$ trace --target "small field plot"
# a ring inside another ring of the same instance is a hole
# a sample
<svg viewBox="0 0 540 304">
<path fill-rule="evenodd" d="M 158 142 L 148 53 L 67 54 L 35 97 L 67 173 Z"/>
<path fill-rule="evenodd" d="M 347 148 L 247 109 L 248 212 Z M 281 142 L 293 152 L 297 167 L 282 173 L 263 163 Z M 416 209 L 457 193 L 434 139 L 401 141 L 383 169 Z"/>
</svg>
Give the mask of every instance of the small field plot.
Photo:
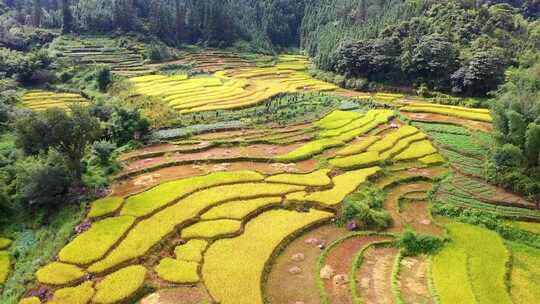
<svg viewBox="0 0 540 304">
<path fill-rule="evenodd" d="M 436 104 L 424 103 L 413 103 L 409 105 L 401 108 L 400 110 L 405 112 L 422 113 L 428 113 L 439 114 L 478 121 L 485 122 L 491 122 L 492 118 L 488 109 L 474 109 L 462 107 L 454 106 L 449 106 Z"/>
<path fill-rule="evenodd" d="M 36 90 L 27 92 L 23 97 L 23 106 L 35 111 L 39 112 L 44 111 L 50 108 L 54 108 L 69 109 L 69 105 L 76 105 L 74 104 L 84 105 L 88 104 L 88 100 L 79 94 L 77 93 L 65 93 L 46 91 Z"/>
<path fill-rule="evenodd" d="M 432 270 L 434 286 L 439 297 L 441 304 L 450 303 L 513 303 L 505 285 L 506 265 L 509 260 L 509 253 L 499 235 L 489 230 L 466 224 L 453 223 L 447 226 L 452 240 L 433 260 Z"/>
</svg>

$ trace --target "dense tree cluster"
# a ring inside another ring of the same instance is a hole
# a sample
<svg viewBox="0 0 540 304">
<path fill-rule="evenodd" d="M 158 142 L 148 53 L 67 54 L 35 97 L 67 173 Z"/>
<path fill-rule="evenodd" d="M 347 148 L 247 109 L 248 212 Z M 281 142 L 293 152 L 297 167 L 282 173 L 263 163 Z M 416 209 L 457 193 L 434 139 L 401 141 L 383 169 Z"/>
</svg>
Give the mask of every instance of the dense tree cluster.
<svg viewBox="0 0 540 304">
<path fill-rule="evenodd" d="M 391 82 L 408 85 L 426 85 L 431 89 L 447 91 L 458 94 L 482 96 L 495 89 L 504 81 L 504 72 L 508 66 L 518 63 L 518 58 L 530 55 L 527 50 L 537 50 L 537 33 L 540 28 L 539 22 L 529 22 L 513 7 L 507 4 L 471 7 L 453 1 L 433 5 L 420 16 L 388 26 L 381 31 L 378 37 L 343 43 L 334 53 L 331 69 L 349 77 L 362 77 L 372 81 L 383 82 Z"/>
</svg>

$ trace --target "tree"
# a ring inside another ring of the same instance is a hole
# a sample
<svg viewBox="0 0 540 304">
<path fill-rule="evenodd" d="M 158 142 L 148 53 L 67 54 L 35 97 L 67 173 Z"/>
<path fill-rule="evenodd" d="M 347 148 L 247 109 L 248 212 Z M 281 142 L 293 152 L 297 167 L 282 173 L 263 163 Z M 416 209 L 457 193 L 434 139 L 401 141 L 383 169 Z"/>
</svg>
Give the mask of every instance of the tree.
<svg viewBox="0 0 540 304">
<path fill-rule="evenodd" d="M 62 11 L 62 33 L 67 34 L 72 32 L 73 30 L 73 17 L 70 5 L 70 0 L 61 0 L 62 2 L 62 7 L 61 5 Z"/>
<path fill-rule="evenodd" d="M 535 123 L 529 123 L 525 136 L 525 152 L 529 166 L 536 167 L 540 166 L 540 125 Z"/>
<path fill-rule="evenodd" d="M 32 16 L 33 21 L 32 22 L 35 27 L 39 27 L 41 26 L 42 12 L 42 5 L 41 0 L 33 0 L 33 12 Z"/>
<path fill-rule="evenodd" d="M 149 126 L 148 120 L 142 117 L 139 111 L 132 109 L 116 108 L 111 117 L 109 131 L 113 141 L 119 145 L 123 145 L 133 140 L 137 140 L 144 136 L 148 132 Z"/>
<path fill-rule="evenodd" d="M 80 181 L 84 167 L 82 161 L 86 151 L 87 146 L 99 138 L 101 133 L 99 121 L 90 115 L 89 111 L 86 107 L 76 105 L 71 107 L 71 113 L 68 113 L 58 108 L 49 109 L 41 114 L 32 114 L 21 118 L 17 121 L 15 126 L 16 134 L 16 145 L 24 150 L 27 155 L 34 155 L 52 150 L 56 150 L 64 157 L 66 164 L 76 181 Z"/>
</svg>

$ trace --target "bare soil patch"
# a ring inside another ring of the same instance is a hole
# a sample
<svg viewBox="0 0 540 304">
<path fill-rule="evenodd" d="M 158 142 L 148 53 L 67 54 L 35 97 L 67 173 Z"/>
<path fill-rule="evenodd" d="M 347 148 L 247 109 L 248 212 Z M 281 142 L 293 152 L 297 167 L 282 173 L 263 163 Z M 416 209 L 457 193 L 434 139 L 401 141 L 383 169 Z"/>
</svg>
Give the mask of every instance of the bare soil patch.
<svg viewBox="0 0 540 304">
<path fill-rule="evenodd" d="M 371 243 L 391 239 L 390 237 L 378 236 L 358 236 L 346 240 L 339 244 L 330 251 L 326 259 L 325 264 L 330 266 L 335 271 L 335 275 L 347 276 L 348 280 L 352 279 L 350 276 L 352 269 L 354 257 L 362 248 Z M 325 281 L 325 286 L 326 294 L 332 304 L 352 304 L 353 300 L 351 296 L 351 291 L 348 283 L 342 284 L 337 284 L 331 279 Z"/>
<path fill-rule="evenodd" d="M 365 252 L 363 261 L 357 274 L 358 289 L 364 303 L 375 304 L 392 304 L 396 302 L 392 290 L 392 285 L 391 281 L 393 265 L 396 257 L 400 250 L 396 248 L 383 248 L 370 248 Z"/>
<path fill-rule="evenodd" d="M 435 302 L 429 291 L 428 282 L 429 263 L 427 257 L 423 256 L 418 257 L 407 257 L 403 258 L 400 264 L 399 284 L 401 296 L 405 304 L 434 304 Z"/>
<path fill-rule="evenodd" d="M 197 285 L 192 287 L 180 287 L 160 290 L 143 298 L 140 303 L 143 304 L 180 304 L 178 303 L 187 304 L 198 304 L 204 301 L 210 301 L 211 299 L 207 292 L 205 288 L 201 283 Z"/>
<path fill-rule="evenodd" d="M 271 268 L 266 285 L 264 286 L 269 303 L 282 304 L 293 304 L 297 302 L 302 302 L 306 304 L 319 304 L 320 300 L 319 291 L 317 285 L 317 261 L 322 251 L 317 247 L 317 243 L 323 242 L 328 244 L 350 233 L 344 229 L 331 225 L 325 225 L 307 233 L 306 234 L 290 243 L 280 256 L 276 258 Z M 292 275 L 290 270 L 294 267 L 298 267 L 302 272 Z M 292 257 L 301 253 L 304 259 L 295 261 Z"/>
</svg>

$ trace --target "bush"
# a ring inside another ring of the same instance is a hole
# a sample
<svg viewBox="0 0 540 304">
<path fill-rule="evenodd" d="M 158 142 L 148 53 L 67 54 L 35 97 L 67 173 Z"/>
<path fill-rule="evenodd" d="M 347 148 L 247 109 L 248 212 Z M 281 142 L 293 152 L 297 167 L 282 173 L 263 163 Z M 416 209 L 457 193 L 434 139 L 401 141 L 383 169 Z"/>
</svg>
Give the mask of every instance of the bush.
<svg viewBox="0 0 540 304">
<path fill-rule="evenodd" d="M 409 230 L 404 232 L 399 242 L 400 245 L 403 249 L 403 254 L 406 256 L 414 256 L 424 254 L 433 254 L 439 251 L 443 244 L 443 242 L 440 238 L 429 235 L 419 234 Z"/>
<path fill-rule="evenodd" d="M 102 65 L 97 67 L 97 86 L 98 88 L 101 92 L 105 92 L 107 88 L 110 84 L 112 81 L 112 76 L 110 67 L 106 65 Z"/>
<path fill-rule="evenodd" d="M 114 143 L 106 140 L 102 140 L 95 142 L 92 147 L 93 154 L 97 157 L 98 160 L 100 165 L 106 166 L 110 164 L 111 158 L 113 154 L 117 147 Z"/>
<path fill-rule="evenodd" d="M 390 226 L 392 222 L 390 215 L 385 211 L 381 209 L 386 195 L 380 190 L 375 188 L 366 188 L 365 190 L 353 194 L 346 198 L 343 204 L 341 215 L 337 223 L 342 226 L 353 221 L 356 227 L 363 229 L 367 229 L 382 230 Z"/>
</svg>

